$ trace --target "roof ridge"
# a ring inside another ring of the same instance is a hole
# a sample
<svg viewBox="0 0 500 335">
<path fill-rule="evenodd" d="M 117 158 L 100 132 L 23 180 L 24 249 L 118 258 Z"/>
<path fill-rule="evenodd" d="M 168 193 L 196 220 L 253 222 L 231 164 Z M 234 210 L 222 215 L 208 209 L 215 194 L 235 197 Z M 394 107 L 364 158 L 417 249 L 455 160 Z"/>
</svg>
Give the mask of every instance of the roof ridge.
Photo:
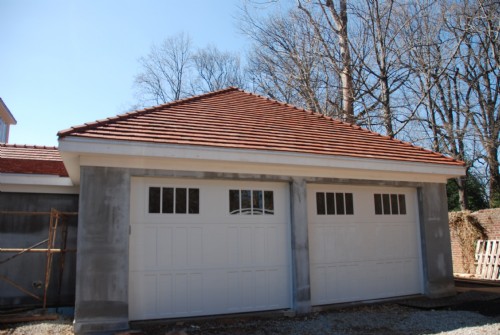
<svg viewBox="0 0 500 335">
<path fill-rule="evenodd" d="M 94 126 L 98 126 L 105 125 L 111 122 L 121 120 L 128 118 L 132 118 L 166 108 L 199 100 L 199 99 L 206 98 L 220 94 L 232 91 L 238 90 L 243 91 L 238 88 L 234 86 L 231 86 L 226 88 L 189 97 L 176 100 L 158 105 L 137 110 L 130 112 L 120 114 L 110 117 L 92 122 L 85 123 L 81 125 L 77 125 L 64 130 L 59 131 L 57 134 L 59 137 L 63 137 L 75 131 L 83 131 L 89 129 Z"/>
<path fill-rule="evenodd" d="M 268 97 L 252 92 L 247 91 L 243 89 L 237 88 L 235 88 L 239 91 L 247 94 L 253 96 L 263 99 L 267 101 L 271 102 L 287 107 L 292 108 L 296 110 L 302 111 L 310 114 L 315 112 L 313 112 L 296 106 L 285 102 L 280 101 L 276 99 Z"/>
<path fill-rule="evenodd" d="M 11 148 L 20 148 L 39 149 L 49 149 L 58 150 L 58 148 L 59 147 L 55 146 L 35 145 L 25 144 L 3 143 L 0 143 L 0 147 Z"/>
</svg>

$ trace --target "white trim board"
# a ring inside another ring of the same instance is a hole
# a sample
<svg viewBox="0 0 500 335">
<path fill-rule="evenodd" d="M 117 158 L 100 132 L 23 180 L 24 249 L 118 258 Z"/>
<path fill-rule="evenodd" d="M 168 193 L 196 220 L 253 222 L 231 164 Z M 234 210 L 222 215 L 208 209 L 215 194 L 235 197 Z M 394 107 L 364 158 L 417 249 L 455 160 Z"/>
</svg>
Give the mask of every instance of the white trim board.
<svg viewBox="0 0 500 335">
<path fill-rule="evenodd" d="M 194 171 L 240 173 L 254 173 L 287 176 L 294 176 L 383 180 L 419 182 L 438 182 L 445 183 L 447 179 L 460 176 L 466 172 L 462 166 L 449 166 L 438 164 L 432 164 L 361 158 L 254 150 L 229 149 L 209 147 L 173 145 L 124 141 L 108 141 L 67 137 L 59 140 L 59 148 L 66 167 L 74 183 L 79 184 L 79 166 L 101 166 L 131 168 L 143 168 Z"/>
<path fill-rule="evenodd" d="M 62 177 L 53 175 L 27 174 L 12 174 L 0 173 L 0 192 L 43 193 L 52 193 L 75 194 L 79 194 L 79 187 L 74 186 L 74 185 L 69 177 Z"/>
</svg>

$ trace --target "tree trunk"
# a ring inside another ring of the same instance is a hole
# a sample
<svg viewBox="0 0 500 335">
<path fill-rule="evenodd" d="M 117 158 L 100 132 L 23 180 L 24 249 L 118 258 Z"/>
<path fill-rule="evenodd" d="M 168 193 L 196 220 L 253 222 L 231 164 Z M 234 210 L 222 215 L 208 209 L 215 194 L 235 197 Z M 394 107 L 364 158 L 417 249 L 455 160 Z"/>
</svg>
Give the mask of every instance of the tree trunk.
<svg viewBox="0 0 500 335">
<path fill-rule="evenodd" d="M 393 128 L 392 123 L 393 118 L 390 103 L 390 96 L 388 80 L 387 76 L 384 73 L 380 80 L 381 88 L 381 101 L 383 106 L 384 120 L 384 124 L 386 131 L 386 135 L 390 137 L 394 137 L 394 132 Z"/>
<path fill-rule="evenodd" d="M 351 56 L 349 48 L 349 42 L 347 26 L 348 22 L 346 0 L 340 0 L 340 9 L 338 14 L 339 20 L 337 21 L 339 34 L 338 34 L 342 66 L 341 74 L 343 105 L 342 107 L 343 111 L 343 118 L 346 122 L 353 123 L 354 121 L 354 112 L 353 105 L 354 101 L 352 72 L 351 63 Z M 330 10 L 334 10 L 332 1 L 326 3 L 330 8 Z"/>
<path fill-rule="evenodd" d="M 500 176 L 499 172 L 498 151 L 498 145 L 493 145 L 489 148 L 487 156 L 489 169 L 489 179 L 490 199 L 489 204 L 491 208 L 500 207 Z"/>
<path fill-rule="evenodd" d="M 458 191 L 460 209 L 463 211 L 469 209 L 467 195 L 467 188 L 466 186 L 467 176 L 462 177 L 456 178 L 456 180 Z"/>
</svg>

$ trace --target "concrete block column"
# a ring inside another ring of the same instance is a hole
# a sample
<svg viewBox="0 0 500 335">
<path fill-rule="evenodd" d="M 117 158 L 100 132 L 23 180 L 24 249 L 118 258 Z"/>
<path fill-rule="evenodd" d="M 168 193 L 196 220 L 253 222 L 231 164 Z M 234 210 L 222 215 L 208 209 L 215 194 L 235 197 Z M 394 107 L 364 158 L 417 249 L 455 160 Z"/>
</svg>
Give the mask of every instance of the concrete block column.
<svg viewBox="0 0 500 335">
<path fill-rule="evenodd" d="M 445 184 L 430 184 L 424 184 L 418 188 L 419 215 L 420 219 L 422 254 L 424 277 L 424 290 L 426 295 L 430 297 L 440 297 L 454 295 L 455 291 L 453 272 L 450 232 L 448 222 L 447 197 Z"/>
<path fill-rule="evenodd" d="M 92 167 L 81 167 L 81 177 L 77 247 L 77 259 L 74 330 L 76 334 L 82 334 L 90 332 L 107 332 L 128 329 L 128 240 L 129 236 L 130 176 L 127 170 L 114 168 Z"/>
<path fill-rule="evenodd" d="M 309 255 L 307 209 L 307 190 L 305 180 L 301 178 L 293 178 L 291 185 L 291 230 L 292 236 L 291 240 L 292 244 L 293 298 L 293 304 L 294 310 L 298 313 L 306 313 L 311 311 L 310 271 L 309 260 Z"/>
</svg>

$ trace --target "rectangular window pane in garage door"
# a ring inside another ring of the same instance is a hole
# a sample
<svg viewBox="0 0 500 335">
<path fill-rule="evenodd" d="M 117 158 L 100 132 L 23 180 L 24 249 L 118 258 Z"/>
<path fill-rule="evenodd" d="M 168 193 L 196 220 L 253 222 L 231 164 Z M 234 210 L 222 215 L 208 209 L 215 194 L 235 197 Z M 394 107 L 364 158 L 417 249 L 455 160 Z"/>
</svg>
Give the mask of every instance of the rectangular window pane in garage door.
<svg viewBox="0 0 500 335">
<path fill-rule="evenodd" d="M 189 214 L 199 214 L 199 189 L 191 188 L 189 190 Z"/>
<path fill-rule="evenodd" d="M 165 187 L 164 189 L 163 187 L 163 192 L 162 197 L 163 195 L 162 204 L 162 213 L 174 213 L 174 206 L 173 208 L 174 200 L 174 189 L 170 187 Z"/>
<path fill-rule="evenodd" d="M 160 205 L 161 191 L 160 187 L 150 187 L 149 190 L 149 213 L 160 213 Z"/>
</svg>

